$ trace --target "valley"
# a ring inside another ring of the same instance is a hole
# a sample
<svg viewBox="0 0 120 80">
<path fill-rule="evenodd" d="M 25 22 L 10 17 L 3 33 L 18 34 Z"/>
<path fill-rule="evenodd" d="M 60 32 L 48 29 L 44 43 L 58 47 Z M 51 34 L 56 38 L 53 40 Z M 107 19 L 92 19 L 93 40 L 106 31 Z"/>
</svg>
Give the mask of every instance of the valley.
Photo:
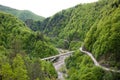
<svg viewBox="0 0 120 80">
<path fill-rule="evenodd" d="M 37 15 L 27 10 L 19 10 L 11 8 L 6 6 L 0 5 L 0 80 L 120 80 L 120 0 L 98 0 L 97 2 L 82 4 L 77 5 L 73 7 L 63 10 L 50 17 L 46 18 Z"/>
</svg>

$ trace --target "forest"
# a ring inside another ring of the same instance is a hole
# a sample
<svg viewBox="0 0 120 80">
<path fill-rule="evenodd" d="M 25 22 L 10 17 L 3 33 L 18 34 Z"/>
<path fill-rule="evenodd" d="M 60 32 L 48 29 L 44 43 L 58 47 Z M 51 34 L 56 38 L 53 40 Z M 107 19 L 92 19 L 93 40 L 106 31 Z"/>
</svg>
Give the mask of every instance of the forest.
<svg viewBox="0 0 120 80">
<path fill-rule="evenodd" d="M 80 46 L 84 46 L 84 47 L 87 51 L 92 52 L 95 57 L 100 64 L 113 69 L 118 70 L 120 69 L 119 57 L 120 55 L 120 41 L 120 25 L 119 27 L 120 21 L 120 17 L 119 13 L 120 9 L 120 1 L 118 0 L 108 0 L 110 1 L 103 0 L 101 0 L 97 3 L 105 7 L 101 8 L 99 16 L 97 18 L 94 23 L 89 30 L 85 35 L 86 35 L 84 39 L 83 44 Z M 72 56 L 67 59 L 66 60 L 66 66 L 68 70 L 68 75 L 69 75 L 67 79 L 70 80 L 119 80 L 120 78 L 120 73 L 110 72 L 112 71 L 106 71 L 100 68 L 93 65 L 93 61 L 91 61 L 90 57 L 86 56 L 83 52 L 82 54 L 79 50 L 76 50 L 75 55 Z M 104 2 L 106 1 L 106 3 Z"/>
<path fill-rule="evenodd" d="M 0 12 L 0 77 L 2 77 L 2 80 L 48 80 L 55 79 L 57 78 L 57 74 L 53 66 L 50 62 L 42 61 L 41 62 L 41 58 L 47 57 L 50 56 L 57 54 L 58 54 L 58 52 L 50 42 L 48 37 L 44 36 L 42 33 L 38 32 L 34 32 L 27 27 L 25 23 L 24 23 L 20 20 L 10 14 L 4 13 L 5 12 Z"/>
<path fill-rule="evenodd" d="M 63 10 L 50 17 L 47 18 L 43 18 L 39 20 L 34 20 L 34 18 L 26 18 L 30 16 L 25 15 L 21 15 L 26 19 L 23 19 L 18 16 L 13 14 L 14 13 L 7 12 L 7 9 L 13 12 L 17 12 L 17 10 L 12 10 L 12 8 L 4 7 L 0 8 L 0 64 L 0 78 L 2 77 L 3 80 L 57 80 L 58 75 L 52 63 L 47 61 L 41 61 L 41 59 L 47 57 L 59 54 L 56 48 L 60 48 L 69 50 L 74 51 L 74 54 L 67 58 L 66 57 L 65 64 L 66 69 L 65 73 L 67 73 L 67 77 L 65 77 L 65 80 L 120 80 L 120 73 L 104 70 L 102 68 L 95 66 L 91 58 L 87 55 L 83 53 L 78 49 L 83 46 L 85 50 L 92 53 L 93 55 L 97 60 L 100 64 L 111 69 L 120 70 L 120 14 L 120 0 L 99 0 L 96 2 L 92 3 L 80 4 L 75 6 L 68 9 Z"/>
</svg>

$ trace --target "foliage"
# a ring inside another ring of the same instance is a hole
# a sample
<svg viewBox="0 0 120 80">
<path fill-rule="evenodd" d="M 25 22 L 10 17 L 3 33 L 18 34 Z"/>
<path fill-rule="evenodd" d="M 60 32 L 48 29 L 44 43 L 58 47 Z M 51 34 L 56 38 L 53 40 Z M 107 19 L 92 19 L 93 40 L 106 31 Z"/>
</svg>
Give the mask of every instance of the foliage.
<svg viewBox="0 0 120 80">
<path fill-rule="evenodd" d="M 42 58 L 43 57 L 44 57 L 57 54 L 57 53 L 56 49 L 52 46 L 48 38 L 41 33 L 39 32 L 35 32 L 31 31 L 28 27 L 26 27 L 24 23 L 16 18 L 8 14 L 2 13 L 0 13 L 0 19 L 1 23 L 0 28 L 1 26 L 0 30 L 1 34 L 0 32 L 0 45 L 4 47 L 12 53 L 8 55 L 12 55 L 12 57 L 16 55 L 16 53 L 24 53 L 22 54 L 26 53 L 30 55 L 32 54 L 36 54 L 34 55 Z M 45 53 L 47 54 L 44 54 Z"/>
<path fill-rule="evenodd" d="M 2 76 L 2 79 L 7 80 L 18 80 L 18 78 L 22 80 L 22 79 L 27 80 L 52 80 L 56 79 L 57 75 L 53 66 L 50 62 L 42 61 L 38 58 L 42 58 L 57 54 L 58 53 L 51 43 L 51 42 L 57 47 L 64 48 L 72 50 L 74 50 L 78 49 L 81 45 L 84 40 L 84 46 L 88 51 L 92 52 L 94 56 L 98 59 L 99 62 L 110 67 L 115 67 L 119 69 L 120 67 L 120 54 L 119 56 L 120 50 L 120 26 L 119 28 L 120 23 L 119 18 L 120 20 L 120 1 L 118 0 L 99 0 L 98 2 L 86 4 L 80 4 L 72 8 L 59 12 L 53 16 L 45 19 L 43 22 L 39 21 L 35 21 L 32 19 L 26 19 L 24 20 L 25 22 L 32 30 L 31 30 L 21 21 L 11 15 L 6 13 L 0 12 L 0 63 L 0 79 Z M 68 70 L 68 75 L 67 79 L 70 80 L 120 80 L 120 74 L 107 71 L 95 66 L 89 56 L 86 55 L 82 53 L 79 52 L 81 51 L 76 51 L 73 55 L 66 59 L 65 63 Z M 24 15 L 19 17 L 24 18 L 26 18 L 26 14 L 28 13 L 23 11 Z M 45 34 L 50 37 L 50 39 L 44 35 Z M 15 10 L 14 12 L 13 10 L 14 14 L 16 14 Z M 40 30 L 42 32 L 40 32 L 36 30 Z M 31 31 L 33 30 L 36 31 L 36 32 Z M 8 11 L 10 11 L 8 7 Z M 20 78 L 18 77 L 23 76 Z"/>
<path fill-rule="evenodd" d="M 38 31 L 42 28 L 40 27 L 42 23 L 42 21 L 37 20 L 39 21 L 35 21 L 32 19 L 26 19 L 25 22 L 28 27 L 34 31 Z"/>
<path fill-rule="evenodd" d="M 109 67 L 116 68 L 120 69 L 119 66 L 120 54 L 119 56 L 120 50 L 119 52 L 120 48 L 120 25 L 119 27 L 120 23 L 119 21 L 120 17 L 120 1 L 118 0 L 100 0 L 96 3 L 93 4 L 97 4 L 96 7 L 97 7 L 99 11 L 97 11 L 98 13 L 98 15 L 93 24 L 91 25 L 90 25 L 91 21 L 90 23 L 85 20 L 88 24 L 90 27 L 91 26 L 90 31 L 88 28 L 88 31 L 84 41 L 84 45 L 85 49 L 93 53 L 93 54 L 98 60 L 101 64 L 102 66 L 102 64 Z M 74 55 L 69 57 L 66 61 L 66 66 L 68 70 L 68 80 L 119 80 L 120 78 L 120 74 L 108 71 L 104 71 L 104 70 L 100 68 L 95 66 L 88 56 L 77 51 Z M 91 11 L 86 11 L 89 12 Z M 87 3 L 86 5 L 88 5 Z M 86 26 L 85 28 L 87 28 Z M 71 30 L 73 30 L 72 28 Z"/>
<path fill-rule="evenodd" d="M 41 23 L 41 28 L 40 30 L 47 35 L 51 37 L 54 42 L 56 41 L 55 45 L 58 47 L 67 48 L 65 49 L 70 49 L 74 48 L 74 49 L 78 47 L 77 45 L 71 45 L 73 42 L 78 43 L 79 41 L 83 41 L 87 32 L 94 23 L 100 14 L 100 10 L 104 7 L 105 3 L 99 4 L 101 3 L 95 2 L 97 3 L 81 4 L 80 4 L 76 6 L 69 9 L 65 10 L 59 12 L 53 16 L 46 19 Z"/>
<path fill-rule="evenodd" d="M 39 16 L 30 11 L 26 10 L 19 10 L 11 8 L 6 6 L 0 5 L 0 11 L 1 11 L 12 14 L 13 15 L 17 17 L 26 23 L 27 26 L 34 31 L 36 31 L 40 30 L 40 25 L 41 23 L 45 18 L 41 16 Z"/>
<path fill-rule="evenodd" d="M 38 32 L 34 32 L 27 27 L 22 21 L 11 15 L 3 12 L 0 12 L 0 79 L 5 80 L 47 80 L 56 79 L 57 75 L 53 66 L 51 63 L 44 61 L 44 62 L 39 59 L 41 58 L 57 54 L 58 53 L 56 49 L 54 48 L 50 42 L 48 37 L 44 36 L 42 33 Z M 46 70 L 43 70 L 44 69 Z"/>
<path fill-rule="evenodd" d="M 13 74 L 14 72 L 13 77 L 14 75 L 13 79 L 14 78 L 17 80 L 28 80 L 27 71 L 25 66 L 24 61 L 21 56 L 22 55 L 17 54 L 13 61 L 12 68 L 13 66 Z"/>
<path fill-rule="evenodd" d="M 28 19 L 33 19 L 35 21 L 39 21 L 37 20 L 41 21 L 45 19 L 43 18 L 45 17 L 39 16 L 30 11 L 26 10 L 17 10 L 6 6 L 0 5 L 0 11 L 5 11 L 3 12 L 9 13 L 14 15 L 20 19 L 24 21 L 26 21 Z"/>
<path fill-rule="evenodd" d="M 114 68 L 115 66 L 119 68 L 118 63 L 119 65 L 120 57 L 119 59 L 120 55 L 120 41 L 119 43 L 120 39 L 120 23 L 119 18 L 120 20 L 120 13 L 119 15 L 120 11 L 119 2 L 120 1 L 114 0 L 113 1 L 104 7 L 100 16 L 101 16 L 95 23 L 87 34 L 86 38 L 85 39 L 85 48 L 94 54 L 97 59 L 98 57 L 98 60 L 101 60 L 101 58 L 105 60 L 105 61 L 109 61 L 110 62 L 106 64 L 113 66 Z"/>
<path fill-rule="evenodd" d="M 66 66 L 68 70 L 68 75 L 67 79 L 70 80 L 119 80 L 120 78 L 119 73 L 113 73 L 109 71 L 104 71 L 104 70 L 100 68 L 95 66 L 93 63 L 93 62 L 90 57 L 78 51 L 76 51 L 75 54 L 67 59 L 66 60 Z"/>
</svg>

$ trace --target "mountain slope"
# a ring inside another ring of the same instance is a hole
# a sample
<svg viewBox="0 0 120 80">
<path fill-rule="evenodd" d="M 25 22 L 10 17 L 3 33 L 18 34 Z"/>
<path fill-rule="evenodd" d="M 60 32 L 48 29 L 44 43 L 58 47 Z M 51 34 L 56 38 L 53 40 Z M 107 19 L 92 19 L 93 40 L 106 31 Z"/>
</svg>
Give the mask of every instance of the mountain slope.
<svg viewBox="0 0 120 80">
<path fill-rule="evenodd" d="M 30 55 L 38 57 L 36 56 L 38 56 L 42 58 L 43 57 L 45 57 L 45 55 L 48 56 L 56 54 L 56 51 L 49 41 L 49 38 L 48 38 L 41 33 L 39 32 L 34 32 L 29 29 L 24 23 L 15 17 L 11 15 L 6 13 L 0 12 L 0 22 L 1 20 L 0 30 L 1 34 L 0 35 L 0 46 L 2 46 L 6 48 L 7 50 L 14 51 L 16 54 L 16 52 L 19 53 L 19 51 L 22 51 Z"/>
<path fill-rule="evenodd" d="M 91 27 L 88 31 L 83 44 L 84 45 L 84 49 L 88 51 L 89 52 L 91 52 L 94 57 L 95 55 L 95 57 L 100 64 L 100 65 L 116 70 L 120 70 L 120 63 L 119 59 L 120 55 L 120 35 L 120 0 L 100 0 L 96 3 L 102 5 L 100 11 L 100 13 L 95 21 Z M 120 73 L 113 72 L 108 70 L 105 70 L 99 67 L 96 67 L 93 62 L 88 55 L 87 55 L 83 53 L 78 50 L 74 53 L 74 55 L 65 60 L 66 64 L 68 76 L 67 79 L 70 80 L 119 80 L 120 78 Z"/>
<path fill-rule="evenodd" d="M 54 55 L 58 53 L 56 49 L 53 47 L 49 41 L 49 39 L 39 32 L 34 32 L 27 27 L 22 21 L 15 17 L 11 15 L 6 13 L 0 12 L 0 80 L 55 80 L 57 76 L 57 74 L 53 66 L 50 62 L 43 61 L 42 62 L 40 58 L 46 57 Z"/>
<path fill-rule="evenodd" d="M 35 21 L 41 20 L 40 21 L 44 20 L 44 17 L 40 16 L 37 15 L 30 11 L 26 10 L 17 10 L 6 6 L 0 5 L 0 11 L 2 11 L 12 14 L 16 16 L 20 19 L 24 21 L 26 21 L 28 19 L 33 19 Z"/>
<path fill-rule="evenodd" d="M 120 58 L 119 60 L 120 54 L 119 55 L 120 51 L 120 25 L 119 27 L 120 23 L 120 13 L 119 15 L 120 11 L 120 5 L 119 7 L 120 3 L 119 0 L 113 0 L 115 1 L 110 1 L 112 2 L 108 4 L 110 5 L 104 6 L 107 7 L 103 9 L 103 14 L 102 12 L 100 20 L 96 21 L 96 22 L 92 27 L 88 33 L 85 40 L 85 47 L 88 51 L 92 52 L 95 56 L 97 58 L 101 61 L 101 59 L 103 59 L 107 62 L 104 64 L 114 66 L 115 68 L 115 66 L 119 68 L 120 66 L 120 62 L 119 64 Z"/>
<path fill-rule="evenodd" d="M 100 14 L 100 12 L 103 7 L 106 3 L 101 4 L 99 3 L 91 3 L 89 4 L 81 4 L 69 9 L 61 11 L 62 12 L 59 12 L 53 16 L 44 20 L 41 26 L 41 31 L 42 31 L 53 39 L 55 39 L 53 40 L 58 42 L 54 43 L 58 45 L 58 47 L 60 47 L 69 49 L 73 49 L 78 48 L 81 43 L 81 42 L 78 41 L 84 41 L 85 36 L 87 32 L 94 23 Z"/>
</svg>

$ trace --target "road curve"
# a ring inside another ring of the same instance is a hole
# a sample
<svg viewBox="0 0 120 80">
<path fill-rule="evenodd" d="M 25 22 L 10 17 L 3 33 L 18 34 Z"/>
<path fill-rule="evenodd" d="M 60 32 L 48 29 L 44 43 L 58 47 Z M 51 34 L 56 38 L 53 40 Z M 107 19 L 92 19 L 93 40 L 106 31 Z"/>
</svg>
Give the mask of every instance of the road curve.
<svg viewBox="0 0 120 80">
<path fill-rule="evenodd" d="M 105 67 L 99 64 L 98 62 L 92 54 L 93 53 L 91 53 L 82 49 L 84 48 L 82 47 L 81 46 L 80 51 L 88 55 L 89 57 L 90 55 L 90 57 L 94 63 L 95 65 L 96 66 L 97 66 L 103 69 L 103 70 L 110 71 L 118 73 L 120 73 L 120 70 L 116 70 Z"/>
</svg>

